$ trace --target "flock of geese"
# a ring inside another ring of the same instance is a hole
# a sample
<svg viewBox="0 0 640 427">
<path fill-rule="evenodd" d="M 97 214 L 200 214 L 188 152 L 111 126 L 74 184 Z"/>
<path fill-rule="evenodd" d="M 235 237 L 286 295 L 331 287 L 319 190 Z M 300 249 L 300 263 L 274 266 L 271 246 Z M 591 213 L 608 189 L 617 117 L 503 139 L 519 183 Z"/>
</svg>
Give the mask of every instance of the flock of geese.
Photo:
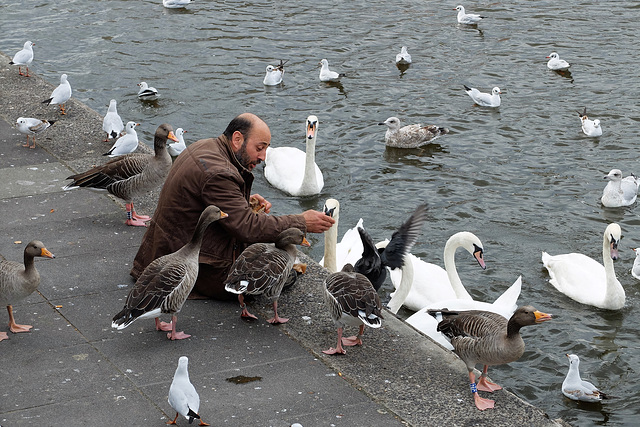
<svg viewBox="0 0 640 427">
<path fill-rule="evenodd" d="M 525 351 L 520 328 L 549 321 L 552 317 L 529 306 L 517 307 L 522 281 L 520 276 L 495 302 L 475 301 L 463 285 L 455 266 L 456 249 L 464 248 L 484 270 L 483 243 L 471 232 L 459 232 L 451 236 L 444 247 L 444 268 L 421 260 L 410 253 L 426 220 L 426 205 L 420 205 L 389 239 L 375 244 L 361 220 L 337 242 L 340 202 L 331 198 L 325 202 L 325 212 L 337 221 L 325 234 L 325 254 L 320 263 L 330 271 L 324 283 L 324 296 L 329 314 L 337 327 L 337 345 L 322 352 L 329 355 L 346 354 L 345 347 L 361 345 L 365 327 L 378 328 L 382 325 L 383 312 L 378 290 L 389 274 L 395 288 L 387 307 L 394 314 L 403 306 L 415 312 L 406 321 L 457 354 L 467 366 L 471 390 L 478 410 L 493 408 L 494 401 L 480 397 L 478 391 L 493 392 L 502 388 L 486 379 L 488 367 L 517 360 Z M 162 123 L 154 134 L 154 154 L 134 153 L 138 145 L 135 121 L 124 125 L 117 111 L 116 100 L 112 100 L 102 123 L 107 140 L 116 139 L 113 147 L 106 154 L 112 160 L 67 178 L 73 180 L 64 189 L 81 187 L 108 192 L 126 202 L 127 225 L 144 226 L 150 217 L 136 214 L 132 199 L 163 184 L 172 163 L 172 158 L 184 150 L 183 130 Z M 194 285 L 198 272 L 198 256 L 204 233 L 209 225 L 228 216 L 215 206 L 209 206 L 201 215 L 191 240 L 179 250 L 154 260 L 144 271 L 128 294 L 123 309 L 113 317 L 112 328 L 123 329 L 138 319 L 154 319 L 156 329 L 166 331 L 168 340 L 185 339 L 191 335 L 176 330 L 177 317 Z M 557 290 L 580 303 L 610 310 L 619 310 L 625 305 L 625 291 L 615 275 L 613 263 L 621 236 L 620 225 L 613 223 L 607 226 L 603 236 L 603 264 L 585 255 L 574 253 L 553 256 L 543 252 L 541 261 L 550 274 L 550 282 Z M 247 309 L 243 296 L 263 294 L 272 299 L 274 315 L 268 322 L 276 324 L 289 321 L 278 314 L 277 301 L 296 261 L 297 245 L 309 246 L 302 231 L 294 228 L 282 232 L 273 245 L 260 243 L 249 246 L 237 259 L 225 283 L 226 290 L 238 295 L 243 317 L 256 318 Z M 324 185 L 322 172 L 314 160 L 319 120 L 312 114 L 306 120 L 306 151 L 291 147 L 268 147 L 263 175 L 271 185 L 293 196 L 319 195 Z M 38 240 L 26 245 L 23 264 L 0 258 L 0 303 L 8 306 L 10 332 L 27 332 L 32 326 L 16 324 L 11 305 L 34 292 L 41 280 L 33 262 L 35 257 L 55 257 Z M 385 140 L 388 146 L 406 148 L 417 147 L 447 133 L 448 129 L 432 125 L 402 125 L 398 118 L 391 117 L 379 124 L 387 126 Z M 191 422 L 198 417 L 199 399 L 188 377 L 186 357 L 181 356 L 169 394 L 170 405 Z M 608 181 L 601 199 L 603 205 L 609 207 L 627 206 L 635 202 L 640 183 L 634 175 L 623 178 L 620 170 L 614 169 L 605 177 Z M 595 402 L 607 397 L 595 387 L 580 378 L 578 355 L 568 354 L 570 367 L 561 392 L 570 399 Z M 27 136 L 27 147 L 35 148 L 35 137 L 56 122 L 22 117 L 17 120 L 17 128 Z M 43 103 L 60 106 L 60 114 L 66 114 L 65 105 L 72 93 L 66 74 L 62 74 L 59 85 Z M 490 94 L 465 86 L 465 90 L 477 105 L 488 107 L 500 107 L 500 89 L 495 86 Z M 12 60 L 20 74 L 28 77 L 35 44 L 28 40 Z M 263 83 L 270 86 L 282 83 L 285 63 L 281 60 L 278 66 L 268 65 Z M 603 134 L 598 120 L 589 120 L 585 110 L 579 113 L 584 133 L 592 137 Z M 335 82 L 345 75 L 330 70 L 326 59 L 321 59 L 320 81 Z M 466 13 L 463 6 L 456 6 L 458 23 L 475 25 L 484 17 Z M 156 100 L 160 93 L 145 82 L 140 82 L 138 96 L 142 100 Z M 561 72 L 571 67 L 553 51 L 549 56 L 548 68 Z M 396 58 L 397 64 L 411 64 L 411 56 L 404 45 Z M 184 7 L 189 1 L 163 0 L 164 7 Z M 359 328 L 357 335 L 344 338 L 343 329 L 348 326 Z M 640 250 L 632 274 L 640 279 Z M 484 366 L 477 384 L 474 370 L 479 363 Z M 160 314 L 171 314 L 171 323 L 160 322 Z M 6 333 L 0 333 L 0 340 L 8 338 Z"/>
</svg>

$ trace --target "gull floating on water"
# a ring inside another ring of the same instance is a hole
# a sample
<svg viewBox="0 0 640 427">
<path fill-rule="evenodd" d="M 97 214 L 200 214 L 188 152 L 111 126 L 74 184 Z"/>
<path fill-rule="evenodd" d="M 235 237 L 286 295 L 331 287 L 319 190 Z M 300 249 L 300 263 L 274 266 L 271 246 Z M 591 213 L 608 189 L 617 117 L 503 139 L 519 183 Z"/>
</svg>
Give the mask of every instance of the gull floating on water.
<svg viewBox="0 0 640 427">
<path fill-rule="evenodd" d="M 574 354 L 565 354 L 569 359 L 570 366 L 566 377 L 562 384 L 562 393 L 570 399 L 578 401 L 593 402 L 599 402 L 603 399 L 609 398 L 590 382 L 581 379 L 579 371 L 579 357 Z"/>
<path fill-rule="evenodd" d="M 600 125 L 600 119 L 590 120 L 586 113 L 587 110 L 585 106 L 583 112 L 578 112 L 580 118 L 582 123 L 582 129 L 585 135 L 593 137 L 597 137 L 602 135 L 602 129 Z"/>
<path fill-rule="evenodd" d="M 29 118 L 21 117 L 17 119 L 17 129 L 22 133 L 27 135 L 27 144 L 22 146 L 31 148 L 35 148 L 35 135 L 41 133 L 57 121 L 53 121 L 42 120 L 34 118 Z M 33 146 L 29 145 L 29 136 L 33 136 L 32 137 Z"/>
<path fill-rule="evenodd" d="M 117 103 L 115 99 L 111 99 L 109 105 L 108 110 L 103 119 L 103 131 L 107 133 L 107 136 L 104 141 L 105 142 L 112 138 L 117 138 L 124 129 L 124 125 L 122 120 L 117 111 Z"/>
<path fill-rule="evenodd" d="M 268 65 L 266 68 L 266 73 L 263 82 L 264 85 L 269 86 L 274 86 L 279 84 L 283 82 L 284 68 L 284 64 L 286 63 L 281 60 L 279 66 Z"/>
<path fill-rule="evenodd" d="M 11 65 L 19 65 L 19 75 L 29 77 L 29 70 L 28 66 L 31 64 L 34 57 L 33 49 L 31 48 L 36 44 L 30 41 L 25 41 L 23 49 L 17 52 L 9 63 Z M 26 74 L 21 73 L 21 66 L 26 65 Z"/>
<path fill-rule="evenodd" d="M 329 68 L 327 59 L 321 59 L 320 63 L 322 67 L 319 76 L 320 80 L 324 82 L 335 82 L 339 81 L 341 77 L 345 77 L 345 74 L 335 72 L 330 70 Z"/>
<path fill-rule="evenodd" d="M 500 96 L 501 92 L 499 87 L 493 87 L 491 94 L 481 92 L 475 88 L 471 88 L 465 85 L 463 85 L 467 93 L 473 100 L 477 104 L 481 106 L 492 107 L 499 107 L 501 103 L 501 99 Z"/>
<path fill-rule="evenodd" d="M 458 5 L 454 10 L 458 10 L 457 19 L 458 23 L 465 24 L 477 24 L 480 20 L 484 18 L 484 17 L 477 14 L 469 14 L 465 13 L 465 9 L 462 5 Z"/>
<path fill-rule="evenodd" d="M 549 61 L 547 62 L 547 66 L 550 70 L 557 71 L 565 71 L 569 69 L 570 65 L 567 61 L 560 59 L 558 54 L 555 51 L 545 58 L 549 58 Z"/>
<path fill-rule="evenodd" d="M 639 280 L 640 280 L 640 248 L 633 248 L 634 251 L 636 255 L 633 265 L 632 270 L 632 276 Z"/>
<path fill-rule="evenodd" d="M 102 155 L 113 157 L 130 153 L 134 152 L 137 148 L 139 143 L 137 133 L 135 127 L 140 124 L 129 120 L 126 126 L 126 133 L 121 137 L 117 139 L 109 151 Z"/>
<path fill-rule="evenodd" d="M 138 92 L 138 98 L 142 100 L 151 101 L 155 100 L 159 97 L 159 93 L 155 87 L 151 87 L 144 81 L 138 84 L 140 88 Z"/>
<path fill-rule="evenodd" d="M 204 423 L 198 413 L 200 404 L 200 398 L 194 386 L 190 381 L 188 371 L 188 357 L 182 355 L 179 359 L 178 366 L 175 372 L 173 380 L 169 390 L 168 402 L 177 413 L 173 421 L 167 424 L 175 424 L 179 415 L 183 415 L 187 419 L 190 425 L 195 418 L 200 420 L 199 426 L 208 426 L 209 424 Z"/>
<path fill-rule="evenodd" d="M 402 46 L 401 51 L 401 52 L 396 55 L 396 64 L 410 64 L 412 61 L 411 56 L 408 52 L 406 46 Z"/>
<path fill-rule="evenodd" d="M 187 6 L 192 0 L 163 0 L 163 6 L 166 8 L 183 8 Z"/>
<path fill-rule="evenodd" d="M 55 88 L 50 97 L 41 102 L 48 105 L 60 105 L 60 110 L 62 115 L 66 115 L 65 107 L 64 105 L 70 98 L 72 94 L 72 90 L 70 85 L 67 79 L 67 74 L 62 74 L 60 78 L 60 82 L 59 86 Z"/>
<path fill-rule="evenodd" d="M 636 200 L 638 189 L 640 182 L 633 174 L 622 179 L 622 172 L 618 169 L 613 169 L 603 178 L 609 180 L 603 192 L 601 199 L 602 204 L 606 207 L 619 207 L 628 206 L 634 203 Z"/>
<path fill-rule="evenodd" d="M 172 143 L 168 144 L 167 149 L 170 155 L 174 157 L 179 155 L 183 151 L 187 148 L 184 139 L 183 134 L 187 132 L 181 128 L 177 128 L 174 134 L 179 142 Z"/>
<path fill-rule="evenodd" d="M 399 148 L 416 148 L 428 143 L 435 138 L 450 131 L 446 128 L 433 125 L 428 125 L 424 126 L 420 124 L 415 124 L 403 126 L 400 120 L 396 117 L 390 117 L 378 125 L 386 125 L 388 128 L 385 134 L 385 142 L 387 146 Z"/>
</svg>

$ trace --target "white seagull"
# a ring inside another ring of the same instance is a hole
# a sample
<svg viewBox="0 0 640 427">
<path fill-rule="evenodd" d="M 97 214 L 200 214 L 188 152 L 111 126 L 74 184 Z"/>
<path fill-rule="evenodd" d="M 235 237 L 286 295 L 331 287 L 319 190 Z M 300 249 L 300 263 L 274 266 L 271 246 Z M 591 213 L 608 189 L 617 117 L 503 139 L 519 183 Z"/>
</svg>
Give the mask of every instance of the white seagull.
<svg viewBox="0 0 640 427">
<path fill-rule="evenodd" d="M 126 133 L 121 137 L 117 139 L 109 151 L 102 155 L 113 157 L 130 153 L 134 152 L 137 148 L 139 143 L 137 134 L 135 128 L 140 124 L 129 120 L 126 126 Z"/>
<path fill-rule="evenodd" d="M 163 6 L 166 8 L 183 8 L 187 6 L 192 0 L 163 0 Z"/>
<path fill-rule="evenodd" d="M 266 72 L 265 76 L 263 80 L 263 84 L 267 86 L 274 86 L 282 83 L 283 79 L 284 71 L 285 73 L 284 66 L 285 62 L 281 60 L 279 66 L 268 65 L 266 68 Z"/>
<path fill-rule="evenodd" d="M 579 371 L 579 357 L 574 354 L 565 354 L 569 359 L 570 366 L 566 377 L 562 384 L 562 393 L 570 399 L 578 401 L 593 402 L 599 402 L 603 399 L 609 398 L 590 382 L 581 379 Z"/>
<path fill-rule="evenodd" d="M 582 129 L 586 136 L 597 137 L 602 135 L 602 129 L 600 125 L 600 119 L 590 120 L 586 114 L 587 110 L 585 106 L 582 113 L 578 112 L 580 118 L 582 123 Z"/>
<path fill-rule="evenodd" d="M 59 86 L 55 88 L 50 97 L 41 102 L 48 105 L 56 105 L 56 104 L 60 105 L 60 110 L 62 115 L 66 115 L 65 107 L 64 105 L 70 98 L 72 94 L 72 90 L 70 85 L 67 79 L 67 74 L 62 74 L 60 78 L 60 82 Z"/>
<path fill-rule="evenodd" d="M 335 82 L 339 81 L 341 77 L 345 77 L 347 75 L 340 73 L 340 74 L 329 69 L 328 63 L 327 59 L 321 59 L 320 63 L 322 67 L 319 76 L 320 80 L 324 82 Z"/>
<path fill-rule="evenodd" d="M 144 81 L 138 84 L 140 88 L 138 92 L 138 98 L 142 100 L 151 101 L 155 100 L 160 96 L 156 88 L 148 86 L 149 85 Z"/>
<path fill-rule="evenodd" d="M 570 65 L 567 61 L 560 59 L 558 54 L 555 51 L 545 58 L 549 58 L 549 61 L 547 62 L 547 66 L 550 70 L 557 71 L 565 71 L 569 69 Z"/>
<path fill-rule="evenodd" d="M 640 248 L 633 248 L 634 251 L 636 255 L 633 265 L 631 273 L 632 273 L 632 276 L 639 280 L 640 280 Z"/>
<path fill-rule="evenodd" d="M 458 10 L 457 19 L 458 23 L 465 24 L 477 24 L 480 20 L 484 18 L 484 17 L 477 14 L 469 14 L 465 13 L 465 9 L 462 5 L 458 5 L 454 10 Z"/>
<path fill-rule="evenodd" d="M 17 120 L 17 129 L 22 133 L 27 135 L 27 144 L 23 147 L 35 148 L 35 135 L 41 133 L 56 122 L 55 120 L 50 121 L 31 118 L 19 117 Z M 33 145 L 29 145 L 29 136 L 32 136 Z"/>
<path fill-rule="evenodd" d="M 396 55 L 396 64 L 410 64 L 412 61 L 411 56 L 408 52 L 406 46 L 402 46 L 401 51 L 401 52 Z"/>
<path fill-rule="evenodd" d="M 117 111 L 117 103 L 115 99 L 111 99 L 109 105 L 108 110 L 103 119 L 103 131 L 107 133 L 107 136 L 104 141 L 105 142 L 112 138 L 117 138 L 124 129 L 124 125 L 122 120 Z"/>
<path fill-rule="evenodd" d="M 464 86 L 465 90 L 468 95 L 472 98 L 475 103 L 481 106 L 490 107 L 499 107 L 501 103 L 501 99 L 500 96 L 501 92 L 499 87 L 493 87 L 491 94 L 481 92 L 475 88 L 471 88 L 465 85 Z"/>
<path fill-rule="evenodd" d="M 433 139 L 450 131 L 446 128 L 433 125 L 428 125 L 414 124 L 403 126 L 400 120 L 396 117 L 390 117 L 378 125 L 386 125 L 388 128 L 385 134 L 385 142 L 387 146 L 399 148 L 416 148 L 428 143 Z"/>
<path fill-rule="evenodd" d="M 634 203 L 636 200 L 638 189 L 640 185 L 640 181 L 632 174 L 622 179 L 622 172 L 618 169 L 613 169 L 603 178 L 609 180 L 609 181 L 604 189 L 601 199 L 602 204 L 606 207 L 619 207 L 628 206 Z"/>
<path fill-rule="evenodd" d="M 183 415 L 187 419 L 190 425 L 195 418 L 200 420 L 199 426 L 208 426 L 209 424 L 203 422 L 199 414 L 200 398 L 194 386 L 190 381 L 188 371 L 188 357 L 181 356 L 170 387 L 168 397 L 168 402 L 177 413 L 173 421 L 167 424 L 175 424 L 179 415 Z"/>
<path fill-rule="evenodd" d="M 19 75 L 29 77 L 29 70 L 28 66 L 31 64 L 34 57 L 33 49 L 31 48 L 36 44 L 30 41 L 25 41 L 23 49 L 17 52 L 9 63 L 11 65 L 19 65 Z M 21 73 L 21 66 L 26 65 L 26 74 Z"/>
<path fill-rule="evenodd" d="M 178 156 L 185 148 L 186 150 L 186 145 L 184 139 L 183 134 L 187 132 L 181 128 L 177 128 L 174 134 L 179 142 L 172 143 L 168 144 L 167 149 L 170 155 L 174 157 Z"/>
</svg>

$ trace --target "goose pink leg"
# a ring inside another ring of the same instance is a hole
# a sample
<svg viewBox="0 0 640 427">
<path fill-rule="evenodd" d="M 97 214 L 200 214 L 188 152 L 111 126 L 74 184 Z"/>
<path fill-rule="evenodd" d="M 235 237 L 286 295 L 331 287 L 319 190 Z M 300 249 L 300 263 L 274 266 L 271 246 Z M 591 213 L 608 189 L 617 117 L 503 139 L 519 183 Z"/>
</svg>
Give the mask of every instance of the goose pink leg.
<svg viewBox="0 0 640 427">
<path fill-rule="evenodd" d="M 361 338 L 363 336 L 364 332 L 364 325 L 360 325 L 359 330 L 359 334 L 356 336 L 347 337 L 342 339 L 342 343 L 346 346 L 351 346 L 362 345 L 362 341 Z"/>
<path fill-rule="evenodd" d="M 484 365 L 483 372 L 478 381 L 477 385 L 477 389 L 483 391 L 492 392 L 503 389 L 502 387 L 488 380 L 487 379 L 487 375 L 488 365 Z"/>
<path fill-rule="evenodd" d="M 125 204 L 127 216 L 126 225 L 135 226 L 139 226 L 146 227 L 145 221 L 147 221 L 151 218 L 147 216 L 142 216 L 137 214 L 134 209 L 133 202 Z"/>
<path fill-rule="evenodd" d="M 475 404 L 478 409 L 482 411 L 488 409 L 494 408 L 495 401 L 488 399 L 481 398 L 477 391 L 475 383 L 475 376 L 472 371 L 469 371 L 469 378 L 472 392 L 474 399 Z"/>
<path fill-rule="evenodd" d="M 30 330 L 33 326 L 31 325 L 21 325 L 16 323 L 14 317 L 13 313 L 13 309 L 11 305 L 7 305 L 7 309 L 9 316 L 9 323 L 10 331 L 14 333 L 29 332 Z"/>
<path fill-rule="evenodd" d="M 343 329 L 341 328 L 337 328 L 338 334 L 338 340 L 336 348 L 331 348 L 327 350 L 323 350 L 323 353 L 330 355 L 339 354 L 346 354 L 346 350 L 342 347 L 342 335 Z"/>
<path fill-rule="evenodd" d="M 270 319 L 266 320 L 270 323 L 273 324 L 279 324 L 288 322 L 290 320 L 287 318 L 282 318 L 278 316 L 277 311 L 277 300 L 273 302 L 274 313 L 274 317 Z"/>
<path fill-rule="evenodd" d="M 239 294 L 238 297 L 239 302 L 242 309 L 241 316 L 242 318 L 253 319 L 257 320 L 257 317 L 249 312 L 244 302 L 244 298 L 242 294 Z"/>
</svg>

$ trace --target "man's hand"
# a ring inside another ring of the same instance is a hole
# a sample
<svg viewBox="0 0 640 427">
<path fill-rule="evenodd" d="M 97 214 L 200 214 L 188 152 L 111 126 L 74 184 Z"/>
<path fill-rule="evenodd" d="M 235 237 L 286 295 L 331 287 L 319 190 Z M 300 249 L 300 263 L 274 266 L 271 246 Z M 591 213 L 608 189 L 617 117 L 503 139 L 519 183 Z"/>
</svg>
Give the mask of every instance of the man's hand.
<svg viewBox="0 0 640 427">
<path fill-rule="evenodd" d="M 269 202 L 263 197 L 258 194 L 254 194 L 249 197 L 257 200 L 259 205 L 260 206 L 264 207 L 264 213 L 270 213 L 270 209 L 273 205 Z"/>
<path fill-rule="evenodd" d="M 316 233 L 320 233 L 324 232 L 330 228 L 335 222 L 333 218 L 321 212 L 313 210 L 309 210 L 302 213 L 305 219 L 307 230 L 307 232 Z"/>
</svg>

